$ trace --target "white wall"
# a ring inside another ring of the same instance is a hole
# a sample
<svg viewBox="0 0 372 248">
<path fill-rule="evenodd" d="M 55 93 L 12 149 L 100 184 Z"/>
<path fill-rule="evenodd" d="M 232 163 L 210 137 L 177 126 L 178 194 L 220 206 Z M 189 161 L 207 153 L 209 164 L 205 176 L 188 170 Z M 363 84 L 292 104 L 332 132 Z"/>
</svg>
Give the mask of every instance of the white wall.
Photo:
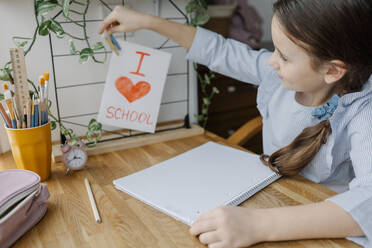
<svg viewBox="0 0 372 248">
<path fill-rule="evenodd" d="M 4 65 L 9 59 L 9 48 L 14 46 L 11 36 L 25 36 L 31 37 L 35 27 L 33 8 L 33 1 L 27 0 L 0 0 L 0 23 L 2 23 L 2 31 L 0 43 L 0 66 Z M 77 55 L 69 57 L 55 57 L 57 85 L 60 87 L 82 83 L 104 81 L 109 60 L 103 65 L 90 62 L 80 66 Z M 99 105 L 102 94 L 103 84 L 97 84 L 88 86 L 60 89 L 58 94 L 61 116 L 68 116 L 86 113 L 93 113 L 98 112 Z M 26 63 L 29 78 L 35 81 L 45 71 L 52 72 L 51 55 L 48 37 L 38 37 L 32 50 L 26 57 Z M 168 77 L 162 102 L 182 100 L 186 98 L 186 75 Z M 159 115 L 159 122 L 182 119 L 186 113 L 186 103 L 177 103 L 162 106 Z M 152 47 L 158 47 L 164 42 L 165 38 L 149 31 L 140 31 L 128 37 L 129 41 Z M 173 54 L 169 73 L 175 73 L 186 72 L 185 48 L 171 48 L 165 50 Z M 196 81 L 195 73 L 190 68 L 190 116 L 192 121 L 197 110 Z M 131 7 L 140 11 L 154 14 L 155 7 L 151 0 L 129 0 Z M 167 18 L 182 17 L 167 0 L 162 0 L 160 6 L 160 15 Z M 55 55 L 69 54 L 68 39 L 61 39 L 53 38 L 53 49 Z M 101 19 L 103 15 L 103 9 L 99 3 L 93 0 L 88 15 L 88 19 Z M 94 41 L 103 40 L 96 34 L 100 22 L 90 22 L 88 26 L 89 37 Z M 4 151 L 9 147 L 4 139 L 5 134 L 3 128 L 0 126 L 0 144 Z M 96 115 L 91 115 L 85 117 L 73 118 L 69 120 L 85 124 Z M 82 33 L 72 24 L 64 24 L 63 27 L 78 36 Z M 50 99 L 55 103 L 53 75 L 51 75 Z M 83 135 L 87 129 L 74 125 L 68 126 L 75 130 L 78 134 Z M 188 0 L 175 0 L 183 11 Z M 120 4 L 122 0 L 108 0 L 110 4 Z M 55 131 L 52 136 L 54 140 L 59 138 L 59 132 Z M 80 42 L 76 42 L 77 49 L 81 49 L 84 45 Z M 53 112 L 56 116 L 56 104 L 53 105 Z M 165 46 L 176 45 L 170 41 Z"/>
</svg>

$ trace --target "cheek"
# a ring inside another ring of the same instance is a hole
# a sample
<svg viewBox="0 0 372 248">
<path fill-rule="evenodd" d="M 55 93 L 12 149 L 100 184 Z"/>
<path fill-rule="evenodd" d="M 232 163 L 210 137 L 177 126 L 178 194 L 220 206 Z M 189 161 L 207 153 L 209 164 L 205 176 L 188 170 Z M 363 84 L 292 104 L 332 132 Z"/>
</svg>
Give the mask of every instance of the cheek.
<svg viewBox="0 0 372 248">
<path fill-rule="evenodd" d="M 280 72 L 282 77 L 283 77 L 282 81 L 283 87 L 289 90 L 302 90 L 306 89 L 308 84 L 307 79 L 307 75 L 304 71 L 299 68 L 295 66 L 289 65 L 282 67 Z"/>
</svg>

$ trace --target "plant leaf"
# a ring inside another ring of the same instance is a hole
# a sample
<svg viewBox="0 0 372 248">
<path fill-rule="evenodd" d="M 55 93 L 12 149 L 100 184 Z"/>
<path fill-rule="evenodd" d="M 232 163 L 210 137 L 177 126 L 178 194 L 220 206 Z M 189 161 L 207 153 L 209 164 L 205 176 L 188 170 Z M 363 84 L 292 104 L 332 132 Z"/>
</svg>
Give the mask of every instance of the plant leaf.
<svg viewBox="0 0 372 248">
<path fill-rule="evenodd" d="M 90 48 L 85 48 L 81 50 L 80 54 L 85 54 L 91 56 L 93 56 L 93 50 Z"/>
<path fill-rule="evenodd" d="M 197 10 L 198 5 L 197 4 L 195 1 L 190 1 L 186 6 L 186 12 L 188 13 L 192 13 L 193 11 Z"/>
<path fill-rule="evenodd" d="M 80 56 L 79 63 L 82 64 L 86 62 L 87 62 L 87 61 L 89 57 L 89 55 L 85 54 L 80 54 Z"/>
<path fill-rule="evenodd" d="M 93 56 L 93 50 L 90 48 L 83 48 L 85 49 L 81 50 L 80 55 L 79 63 L 85 63 L 88 59 L 88 58 Z"/>
<path fill-rule="evenodd" d="M 98 42 L 94 44 L 93 50 L 96 51 L 100 50 L 104 48 L 104 46 L 103 42 Z"/>
<path fill-rule="evenodd" d="M 10 79 L 9 75 L 5 69 L 0 69 L 1 73 L 0 76 L 0 80 L 5 81 L 10 81 Z"/>
<path fill-rule="evenodd" d="M 51 23 L 49 29 L 56 34 L 58 38 L 63 38 L 65 33 L 65 32 L 62 27 L 60 23 L 56 21 L 51 19 Z"/>
<path fill-rule="evenodd" d="M 43 2 L 39 2 L 37 5 L 37 7 L 36 12 L 37 16 L 43 16 L 45 15 L 56 8 L 57 6 L 57 5 L 56 1 L 45 1 Z"/>
<path fill-rule="evenodd" d="M 198 121 L 198 122 L 202 122 L 204 120 L 204 116 L 202 115 L 196 115 L 196 117 Z"/>
<path fill-rule="evenodd" d="M 80 139 L 79 138 L 76 134 L 75 135 L 71 129 L 71 131 L 72 137 L 70 141 L 71 143 L 71 145 L 76 145 Z"/>
<path fill-rule="evenodd" d="M 69 17 L 70 4 L 70 0 L 63 0 L 62 2 L 63 14 L 66 18 Z"/>
<path fill-rule="evenodd" d="M 26 41 L 22 41 L 24 42 L 16 43 L 16 45 L 18 48 L 22 48 L 26 46 L 28 42 Z"/>
<path fill-rule="evenodd" d="M 1 92 L 0 95 L 0 101 L 4 100 L 4 96 Z"/>
<path fill-rule="evenodd" d="M 198 0 L 199 4 L 200 2 L 201 7 L 205 9 L 206 11 L 208 7 L 208 6 L 207 2 L 205 1 L 207 0 Z"/>
<path fill-rule="evenodd" d="M 22 48 L 26 46 L 28 42 L 28 40 L 32 40 L 32 38 L 22 37 L 13 37 L 12 39 L 14 44 L 19 48 Z"/>
<path fill-rule="evenodd" d="M 203 103 L 208 106 L 209 105 L 211 104 L 210 99 L 206 97 L 203 98 Z"/>
<path fill-rule="evenodd" d="M 212 90 L 214 93 L 219 94 L 220 93 L 218 89 L 219 88 L 213 87 Z"/>
<path fill-rule="evenodd" d="M 198 12 L 196 13 L 194 19 L 193 17 L 192 23 L 193 25 L 198 26 L 202 25 L 208 22 L 210 17 L 209 16 L 205 11 L 203 12 Z"/>
<path fill-rule="evenodd" d="M 96 119 L 92 118 L 89 123 L 88 126 L 89 126 L 95 123 L 96 121 Z"/>
<path fill-rule="evenodd" d="M 86 133 L 86 137 L 89 142 L 93 142 L 94 143 L 90 145 L 92 146 L 95 146 L 101 138 L 102 136 L 102 124 L 96 121 L 96 119 L 92 118 L 94 119 L 91 119 L 88 125 L 88 130 Z"/>
<path fill-rule="evenodd" d="M 206 73 L 204 76 L 205 79 L 205 83 L 208 85 L 210 85 L 211 82 L 209 77 Z"/>
<path fill-rule="evenodd" d="M 50 126 L 51 130 L 55 130 L 57 126 L 55 121 L 51 121 L 50 124 Z"/>
<path fill-rule="evenodd" d="M 49 34 L 49 28 L 51 24 L 51 22 L 52 21 L 48 20 L 46 21 L 45 21 L 40 25 L 38 33 L 40 34 L 38 35 L 45 36 Z"/>
<path fill-rule="evenodd" d="M 70 39 L 69 42 L 70 52 L 71 54 L 75 54 L 75 55 L 79 53 L 76 49 L 76 48 L 72 39 Z"/>
<path fill-rule="evenodd" d="M 103 131 L 102 130 L 102 124 L 96 121 L 96 119 L 91 119 L 88 125 L 88 131 L 99 132 Z"/>
</svg>

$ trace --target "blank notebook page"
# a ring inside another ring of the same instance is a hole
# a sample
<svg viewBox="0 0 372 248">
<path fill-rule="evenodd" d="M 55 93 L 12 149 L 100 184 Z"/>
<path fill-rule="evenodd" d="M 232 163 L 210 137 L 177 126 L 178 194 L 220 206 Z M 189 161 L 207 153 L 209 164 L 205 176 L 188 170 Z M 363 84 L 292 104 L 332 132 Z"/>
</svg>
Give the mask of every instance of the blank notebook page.
<svg viewBox="0 0 372 248">
<path fill-rule="evenodd" d="M 258 155 L 253 154 L 212 142 L 209 142 L 175 157 L 143 170 L 125 177 L 118 179 L 113 182 L 116 188 L 144 202 L 186 224 L 190 225 L 202 214 L 216 207 L 224 205 L 237 205 L 261 189 L 280 177 L 265 166 L 261 162 Z"/>
</svg>

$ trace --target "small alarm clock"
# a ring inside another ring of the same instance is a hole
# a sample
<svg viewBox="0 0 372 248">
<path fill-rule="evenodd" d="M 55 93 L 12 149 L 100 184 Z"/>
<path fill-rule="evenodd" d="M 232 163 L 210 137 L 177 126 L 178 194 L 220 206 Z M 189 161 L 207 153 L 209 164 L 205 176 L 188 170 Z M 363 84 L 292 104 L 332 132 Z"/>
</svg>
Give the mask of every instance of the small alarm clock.
<svg viewBox="0 0 372 248">
<path fill-rule="evenodd" d="M 72 146 L 68 144 L 63 145 L 61 149 L 63 154 L 62 156 L 62 160 L 64 164 L 67 168 L 66 174 L 68 174 L 70 170 L 74 171 L 83 169 L 86 165 L 88 157 L 88 156 L 85 150 L 85 144 L 81 141 L 80 140 L 77 144 Z"/>
</svg>

